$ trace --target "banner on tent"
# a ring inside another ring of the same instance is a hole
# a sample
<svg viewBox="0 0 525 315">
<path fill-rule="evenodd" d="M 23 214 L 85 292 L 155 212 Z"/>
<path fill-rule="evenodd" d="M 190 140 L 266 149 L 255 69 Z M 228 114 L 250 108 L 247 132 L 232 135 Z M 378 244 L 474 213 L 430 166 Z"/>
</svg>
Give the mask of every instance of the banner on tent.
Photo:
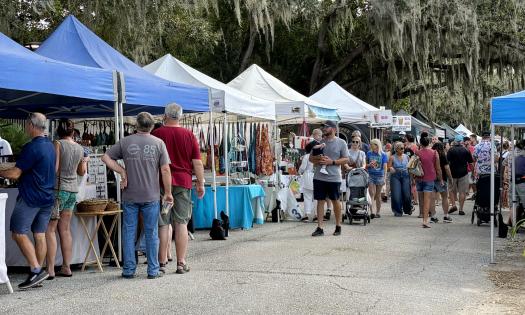
<svg viewBox="0 0 525 315">
<path fill-rule="evenodd" d="M 392 125 L 392 114 L 391 110 L 382 110 L 378 111 L 372 111 L 370 115 L 370 127 L 380 128 L 381 127 L 391 127 Z"/>
<path fill-rule="evenodd" d="M 446 133 L 444 129 L 439 128 L 435 128 L 435 135 L 439 138 L 444 138 L 446 137 Z"/>
<path fill-rule="evenodd" d="M 397 131 L 399 132 L 404 131 L 410 131 L 412 127 L 411 124 L 411 116 L 392 116 L 392 131 Z"/>
</svg>

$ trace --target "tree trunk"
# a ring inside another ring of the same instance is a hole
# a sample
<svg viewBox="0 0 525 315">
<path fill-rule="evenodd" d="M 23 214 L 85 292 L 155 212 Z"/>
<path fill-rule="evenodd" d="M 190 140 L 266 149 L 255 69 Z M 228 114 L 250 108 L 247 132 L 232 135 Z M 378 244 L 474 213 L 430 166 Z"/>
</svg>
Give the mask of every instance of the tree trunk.
<svg viewBox="0 0 525 315">
<path fill-rule="evenodd" d="M 323 86 L 334 80 L 334 78 L 350 65 L 356 58 L 362 55 L 366 48 L 365 44 L 363 44 L 351 51 L 339 65 L 332 71 L 329 74 L 325 80 L 323 84 Z"/>
<path fill-rule="evenodd" d="M 328 29 L 328 25 L 330 20 L 329 16 L 324 19 L 320 26 L 318 37 L 317 48 L 318 48 L 317 53 L 316 60 L 313 67 L 309 87 L 309 94 L 312 94 L 315 90 L 318 84 L 318 80 L 320 75 L 320 70 L 322 66 L 324 54 L 325 54 L 327 45 L 326 44 L 326 36 Z"/>
<path fill-rule="evenodd" d="M 250 21 L 248 44 L 243 56 L 239 71 L 239 74 L 243 72 L 247 67 L 252 55 L 257 35 L 257 31 L 256 26 L 252 19 Z"/>
</svg>

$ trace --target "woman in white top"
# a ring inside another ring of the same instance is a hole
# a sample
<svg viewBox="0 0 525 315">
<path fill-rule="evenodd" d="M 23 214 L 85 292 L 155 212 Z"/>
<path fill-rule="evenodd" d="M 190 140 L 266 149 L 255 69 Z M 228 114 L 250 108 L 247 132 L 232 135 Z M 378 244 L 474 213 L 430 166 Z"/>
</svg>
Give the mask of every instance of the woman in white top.
<svg viewBox="0 0 525 315">
<path fill-rule="evenodd" d="M 366 162 L 366 157 L 365 152 L 360 149 L 362 144 L 361 142 L 361 138 L 358 136 L 352 136 L 351 146 L 349 150 L 349 157 L 350 163 L 345 165 L 345 170 L 349 171 L 350 170 L 356 168 L 365 168 Z"/>
</svg>

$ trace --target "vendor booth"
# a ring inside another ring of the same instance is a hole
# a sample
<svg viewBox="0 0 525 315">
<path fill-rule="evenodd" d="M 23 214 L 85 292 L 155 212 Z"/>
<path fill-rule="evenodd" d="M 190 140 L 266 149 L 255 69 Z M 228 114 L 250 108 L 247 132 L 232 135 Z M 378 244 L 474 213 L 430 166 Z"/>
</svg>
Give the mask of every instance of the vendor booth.
<svg viewBox="0 0 525 315">
<path fill-rule="evenodd" d="M 511 141 L 515 141 L 515 128 L 525 128 L 525 112 L 524 108 L 525 100 L 525 91 L 521 91 L 513 94 L 492 98 L 491 103 L 490 115 L 491 123 L 491 137 L 492 147 L 495 147 L 495 140 L 496 138 L 495 131 L 496 126 L 511 128 Z M 495 198 L 495 154 L 491 154 L 491 174 L 490 205 L 490 234 L 491 242 L 490 255 L 491 263 L 495 262 L 494 234 L 495 208 L 494 202 Z M 511 150 L 510 157 L 512 161 L 511 165 L 511 190 L 512 224 L 516 227 L 516 206 L 518 202 L 516 194 L 516 162 L 515 150 Z"/>
<path fill-rule="evenodd" d="M 252 222 L 263 224 L 262 203 L 258 200 L 264 197 L 264 191 L 258 184 L 250 185 L 230 184 L 230 165 L 233 170 L 243 169 L 245 164 L 250 169 L 250 161 L 249 152 L 245 149 L 252 146 L 252 139 L 256 141 L 260 137 L 254 137 L 257 132 L 253 127 L 256 123 L 273 122 L 276 116 L 274 102 L 249 95 L 212 78 L 200 72 L 168 54 L 163 57 L 144 67 L 144 69 L 164 79 L 210 89 L 211 99 L 210 113 L 216 113 L 222 120 L 223 127 L 222 138 L 228 139 L 228 141 L 221 141 L 224 145 L 218 155 L 228 156 L 229 163 L 224 163 L 223 172 L 225 176 L 224 187 L 215 188 L 216 171 L 214 157 L 215 150 L 210 150 L 213 160 L 210 166 L 210 170 L 213 174 L 213 187 L 208 187 L 204 198 L 200 200 L 193 194 L 194 209 L 193 216 L 195 228 L 210 228 L 213 219 L 218 217 L 217 210 L 222 210 L 230 216 L 230 227 L 235 228 L 251 228 Z M 206 141 L 205 137 L 199 137 L 200 133 L 208 134 L 211 142 L 216 143 L 215 138 L 221 137 L 220 133 L 211 132 L 211 129 L 217 129 L 213 124 L 213 114 L 207 122 L 205 117 L 199 121 L 205 126 L 195 126 L 202 129 L 195 132 L 202 142 Z M 256 169 L 252 168 L 247 172 L 258 176 Z M 242 158 L 245 153 L 247 159 Z M 253 149 L 251 153 L 256 153 Z M 237 158 L 239 154 L 241 158 Z"/>
<path fill-rule="evenodd" d="M 0 33 L 0 73 L 0 98 L 3 104 L 0 117 L 5 118 L 21 117 L 26 118 L 28 113 L 34 111 L 39 111 L 51 117 L 80 117 L 96 115 L 111 115 L 117 98 L 115 75 L 112 71 L 68 64 L 49 59 L 34 53 L 19 45 Z M 0 214 L 5 217 L 5 225 L 1 226 L 3 236 L 5 235 L 5 247 L 0 248 L 1 252 L 7 248 L 6 262 L 8 266 L 25 266 L 26 262 L 11 237 L 8 224 L 18 195 L 18 190 L 15 185 L 4 186 L 0 191 L 8 196 L 5 210 Z M 89 245 L 82 230 L 73 228 L 79 225 L 77 218 L 73 217 L 71 222 L 73 238 L 78 241 L 75 245 L 72 263 L 81 263 Z M 87 224 L 90 229 L 94 230 L 94 220 L 88 220 Z M 58 252 L 57 261 L 62 258 Z"/>
</svg>

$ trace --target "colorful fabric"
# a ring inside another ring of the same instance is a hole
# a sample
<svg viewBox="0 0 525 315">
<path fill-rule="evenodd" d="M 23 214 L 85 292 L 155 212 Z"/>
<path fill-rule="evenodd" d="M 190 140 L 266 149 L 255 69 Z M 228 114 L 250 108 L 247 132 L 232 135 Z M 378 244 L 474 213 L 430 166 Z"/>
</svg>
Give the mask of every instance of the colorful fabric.
<svg viewBox="0 0 525 315">
<path fill-rule="evenodd" d="M 268 126 L 263 126 L 261 137 L 261 175 L 269 176 L 273 174 L 273 158 L 270 146 Z"/>
<path fill-rule="evenodd" d="M 476 160 L 476 166 L 477 176 L 485 174 L 491 174 L 491 152 L 496 152 L 496 150 L 492 151 L 492 146 L 490 140 L 482 140 L 474 149 L 474 153 L 473 155 Z"/>
</svg>

